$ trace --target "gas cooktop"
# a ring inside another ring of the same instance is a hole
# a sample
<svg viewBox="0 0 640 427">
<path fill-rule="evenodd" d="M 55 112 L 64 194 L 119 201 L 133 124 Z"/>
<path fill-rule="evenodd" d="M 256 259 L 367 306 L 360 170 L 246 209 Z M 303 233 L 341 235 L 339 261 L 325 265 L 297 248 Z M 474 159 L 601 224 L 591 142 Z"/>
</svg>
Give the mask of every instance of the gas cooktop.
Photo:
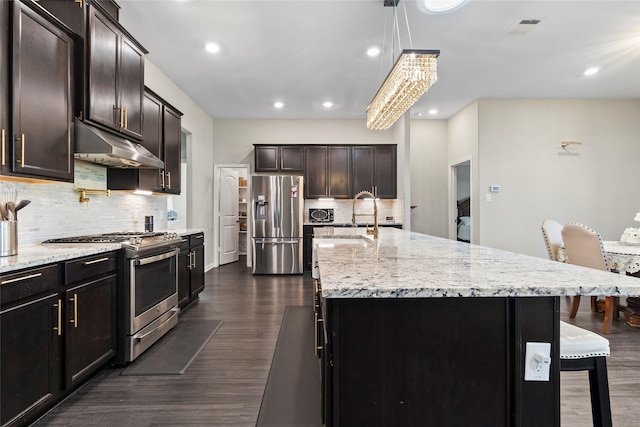
<svg viewBox="0 0 640 427">
<path fill-rule="evenodd" d="M 57 238 L 44 241 L 43 243 L 61 244 L 65 243 L 69 244 L 84 243 L 120 243 L 129 250 L 139 250 L 143 248 L 160 247 L 170 245 L 180 241 L 180 237 L 175 232 L 135 232 L 118 232 Z"/>
</svg>

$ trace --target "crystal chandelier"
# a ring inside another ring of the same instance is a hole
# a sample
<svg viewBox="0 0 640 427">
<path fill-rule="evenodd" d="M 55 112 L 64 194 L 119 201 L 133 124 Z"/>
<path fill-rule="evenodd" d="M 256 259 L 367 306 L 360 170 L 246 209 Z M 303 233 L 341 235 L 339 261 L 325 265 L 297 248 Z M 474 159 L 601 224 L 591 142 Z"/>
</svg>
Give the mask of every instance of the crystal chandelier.
<svg viewBox="0 0 640 427">
<path fill-rule="evenodd" d="M 392 126 L 400 116 L 404 114 L 437 80 L 437 58 L 440 52 L 439 50 L 417 50 L 413 49 L 406 10 L 404 7 L 404 12 L 408 36 L 412 49 L 404 49 L 398 58 L 367 109 L 367 128 L 377 130 L 385 130 Z M 392 41 L 395 41 L 394 35 L 398 29 L 396 10 L 399 0 L 384 0 L 384 6 L 393 6 L 393 22 Z M 400 36 L 398 31 L 398 42 L 400 42 Z"/>
<path fill-rule="evenodd" d="M 437 58 L 440 52 L 439 50 L 418 50 L 406 49 L 402 52 L 372 101 L 367 110 L 367 128 L 377 130 L 385 130 L 392 126 L 398 118 L 418 100 L 437 80 Z"/>
</svg>

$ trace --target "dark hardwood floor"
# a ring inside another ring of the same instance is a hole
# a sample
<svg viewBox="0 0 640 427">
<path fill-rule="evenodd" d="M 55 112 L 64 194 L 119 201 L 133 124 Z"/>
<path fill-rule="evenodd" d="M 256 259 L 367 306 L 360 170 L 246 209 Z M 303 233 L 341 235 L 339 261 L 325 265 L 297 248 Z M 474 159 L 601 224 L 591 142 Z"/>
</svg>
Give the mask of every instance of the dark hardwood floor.
<svg viewBox="0 0 640 427">
<path fill-rule="evenodd" d="M 206 288 L 199 300 L 181 314 L 182 319 L 213 319 L 225 322 L 183 376 L 120 376 L 121 368 L 106 368 L 34 425 L 41 426 L 255 426 L 284 310 L 287 305 L 310 305 L 312 284 L 309 276 L 253 276 L 242 261 L 209 271 L 206 275 Z M 640 426 L 640 419 L 636 416 L 640 393 L 640 329 L 629 328 L 622 319 L 614 322 L 611 332 L 607 337 L 611 341 L 612 355 L 608 359 L 609 380 L 614 427 Z M 591 425 L 587 372 L 562 373 L 562 427 L 582 427 Z M 574 324 L 598 332 L 602 329 L 602 315 L 590 313 L 587 300 L 580 308 Z M 563 302 L 563 319 L 567 320 L 567 305 Z"/>
</svg>

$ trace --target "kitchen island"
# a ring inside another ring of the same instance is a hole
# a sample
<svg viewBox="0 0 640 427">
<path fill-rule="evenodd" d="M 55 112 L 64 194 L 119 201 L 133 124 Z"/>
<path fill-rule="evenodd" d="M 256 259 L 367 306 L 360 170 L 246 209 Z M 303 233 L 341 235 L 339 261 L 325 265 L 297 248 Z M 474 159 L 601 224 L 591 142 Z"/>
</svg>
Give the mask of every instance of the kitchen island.
<svg viewBox="0 0 640 427">
<path fill-rule="evenodd" d="M 323 361 L 324 417 L 328 426 L 380 425 L 423 426 L 560 426 L 559 361 L 559 303 L 562 295 L 640 295 L 640 283 L 635 278 L 549 261 L 544 259 L 393 229 L 381 229 L 377 240 L 367 239 L 359 229 L 334 229 L 330 235 L 320 228 L 313 242 L 320 282 L 324 333 Z M 549 381 L 524 381 L 526 342 L 551 343 L 551 365 Z"/>
</svg>

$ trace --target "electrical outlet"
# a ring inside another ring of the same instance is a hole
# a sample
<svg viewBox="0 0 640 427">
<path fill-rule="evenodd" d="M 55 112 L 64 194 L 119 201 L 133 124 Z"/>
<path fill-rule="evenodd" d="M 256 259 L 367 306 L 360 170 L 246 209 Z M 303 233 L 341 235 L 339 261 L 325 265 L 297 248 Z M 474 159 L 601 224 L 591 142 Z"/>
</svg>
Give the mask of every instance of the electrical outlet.
<svg viewBox="0 0 640 427">
<path fill-rule="evenodd" d="M 526 342 L 525 367 L 525 381 L 549 381 L 551 358 L 551 343 L 530 342 Z"/>
</svg>

